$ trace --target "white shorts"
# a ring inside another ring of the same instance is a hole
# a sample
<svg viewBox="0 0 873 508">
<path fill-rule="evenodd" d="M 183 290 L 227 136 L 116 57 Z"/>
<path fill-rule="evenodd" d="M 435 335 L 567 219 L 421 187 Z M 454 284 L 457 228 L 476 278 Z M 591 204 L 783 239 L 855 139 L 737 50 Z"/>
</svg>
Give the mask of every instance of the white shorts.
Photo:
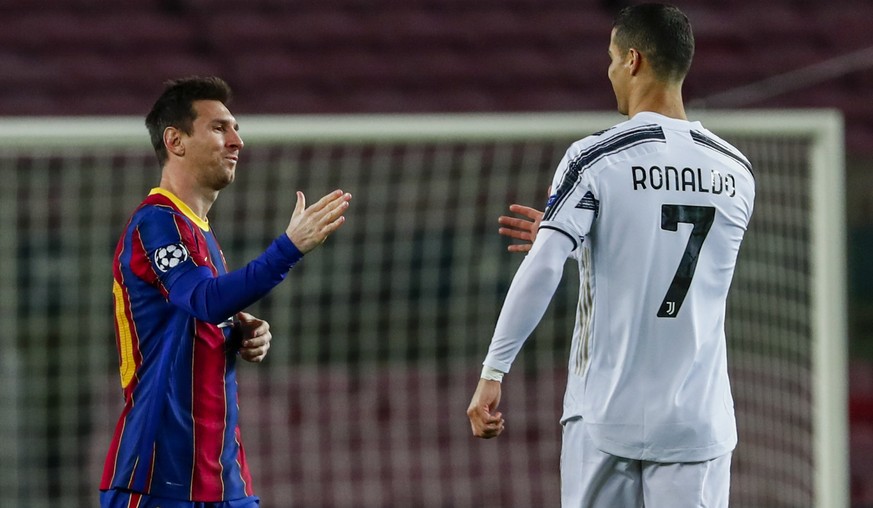
<svg viewBox="0 0 873 508">
<path fill-rule="evenodd" d="M 623 458 L 608 454 L 598 449 L 591 439 L 582 420 L 578 418 L 564 423 L 561 459 L 561 499 L 563 508 L 688 508 L 707 507 L 728 508 L 731 453 L 707 461 L 687 463 L 663 463 Z"/>
</svg>

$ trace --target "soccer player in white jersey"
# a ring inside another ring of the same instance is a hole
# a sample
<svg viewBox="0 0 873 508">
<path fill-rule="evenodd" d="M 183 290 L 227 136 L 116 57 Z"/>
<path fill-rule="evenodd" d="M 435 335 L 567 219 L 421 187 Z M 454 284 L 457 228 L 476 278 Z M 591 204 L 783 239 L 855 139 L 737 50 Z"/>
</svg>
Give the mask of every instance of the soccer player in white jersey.
<svg viewBox="0 0 873 508">
<path fill-rule="evenodd" d="M 574 256 L 580 268 L 579 310 L 573 335 L 562 421 L 561 494 L 563 507 L 723 507 L 728 505 L 731 455 L 738 439 L 727 370 L 724 324 L 726 301 L 740 245 L 752 214 L 755 188 L 751 164 L 738 150 L 686 116 L 680 91 L 695 49 L 689 19 L 674 6 L 645 4 L 623 9 L 616 18 L 608 50 L 611 61 L 608 71 L 620 112 L 630 120 L 574 143 L 558 166 L 544 215 L 533 209 L 515 209 L 542 223 L 523 222 L 509 235 L 535 238 L 508 291 L 468 413 L 475 437 L 490 438 L 500 435 L 506 423 L 498 409 L 502 380 L 525 341 L 543 315 L 562 276 L 565 260 Z"/>
</svg>

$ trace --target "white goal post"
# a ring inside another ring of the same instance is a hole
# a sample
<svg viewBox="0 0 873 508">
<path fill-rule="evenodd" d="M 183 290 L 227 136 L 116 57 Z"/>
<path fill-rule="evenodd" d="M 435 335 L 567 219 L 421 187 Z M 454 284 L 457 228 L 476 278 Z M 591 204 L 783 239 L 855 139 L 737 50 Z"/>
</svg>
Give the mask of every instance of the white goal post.
<svg viewBox="0 0 873 508">
<path fill-rule="evenodd" d="M 271 322 L 276 337 L 268 362 L 256 368 L 240 367 L 242 430 L 257 492 L 268 505 L 320 506 L 369 505 L 465 506 L 488 504 L 480 490 L 501 491 L 501 506 L 552 506 L 558 498 L 559 407 L 575 304 L 574 277 L 566 277 L 552 307 L 520 355 L 518 373 L 505 389 L 514 430 L 493 446 L 471 439 L 464 415 L 499 307 L 520 257 L 505 252 L 505 243 L 496 233 L 496 219 L 512 201 L 540 207 L 555 166 L 570 142 L 623 120 L 616 113 L 579 113 L 287 116 L 238 116 L 244 148 L 236 181 L 217 202 L 213 219 L 231 269 L 256 256 L 284 226 L 293 206 L 293 190 L 303 189 L 310 200 L 339 186 L 355 194 L 346 226 L 255 310 Z M 5 333 L 0 334 L 0 506 L 92 506 L 109 437 L 120 407 L 111 318 L 111 256 L 125 219 L 159 177 L 141 117 L 0 118 L 0 315 Z M 698 111 L 688 115 L 744 151 L 755 168 L 757 195 L 755 213 L 739 259 L 727 315 L 729 354 L 740 438 L 733 465 L 732 507 L 849 507 L 847 395 L 847 323 L 843 119 L 833 110 Z"/>
</svg>

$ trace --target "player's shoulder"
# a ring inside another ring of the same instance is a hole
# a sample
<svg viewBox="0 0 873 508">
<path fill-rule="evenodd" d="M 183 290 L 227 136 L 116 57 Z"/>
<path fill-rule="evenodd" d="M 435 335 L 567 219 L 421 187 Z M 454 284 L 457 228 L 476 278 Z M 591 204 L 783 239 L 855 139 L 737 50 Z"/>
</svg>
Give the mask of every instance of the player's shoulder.
<svg viewBox="0 0 873 508">
<path fill-rule="evenodd" d="M 630 119 L 593 133 L 571 144 L 567 152 L 568 160 L 577 160 L 594 161 L 602 159 L 606 156 L 613 156 L 633 147 L 650 142 L 663 143 L 666 139 L 662 127 L 656 123 L 634 119 Z"/>
<path fill-rule="evenodd" d="M 748 158 L 738 148 L 698 123 L 695 127 L 690 130 L 690 134 L 691 138 L 695 144 L 703 148 L 728 158 L 744 169 L 750 177 L 754 178 L 754 172 L 752 164 Z"/>
<path fill-rule="evenodd" d="M 150 199 L 146 199 L 136 209 L 133 214 L 133 223 L 156 220 L 160 221 L 170 219 L 179 214 L 172 206 Z"/>
<path fill-rule="evenodd" d="M 193 230 L 194 226 L 188 218 L 171 204 L 159 199 L 154 199 L 154 196 L 148 196 L 138 207 L 134 212 L 131 218 L 128 229 L 138 229 L 142 233 L 145 229 L 153 234 L 159 234 L 170 233 L 177 236 L 180 227 Z"/>
</svg>

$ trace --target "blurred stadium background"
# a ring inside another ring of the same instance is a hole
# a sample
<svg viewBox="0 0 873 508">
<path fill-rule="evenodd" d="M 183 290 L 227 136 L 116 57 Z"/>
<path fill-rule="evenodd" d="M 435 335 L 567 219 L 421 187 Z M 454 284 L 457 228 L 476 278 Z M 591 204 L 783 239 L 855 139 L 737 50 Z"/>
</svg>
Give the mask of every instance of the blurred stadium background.
<svg viewBox="0 0 873 508">
<path fill-rule="evenodd" d="M 285 332 L 288 344 L 277 344 L 267 365 L 242 370 L 244 430 L 257 489 L 269 492 L 271 506 L 349 506 L 366 499 L 373 506 L 488 506 L 492 498 L 480 495 L 484 485 L 498 506 L 542 506 L 554 501 L 558 404 L 563 388 L 562 373 L 544 367 L 564 363 L 563 333 L 572 318 L 572 287 L 565 288 L 537 339 L 547 343 L 527 356 L 511 403 L 535 407 L 515 424 L 526 430 L 493 447 L 455 437 L 499 303 L 517 260 L 503 254 L 493 226 L 501 205 L 512 199 L 534 200 L 567 140 L 460 148 L 450 146 L 325 148 L 269 145 L 247 148 L 237 185 L 221 196 L 214 220 L 232 267 L 250 258 L 278 231 L 289 209 L 282 189 L 326 189 L 349 179 L 383 197 L 374 203 L 359 194 L 355 207 L 382 220 L 347 232 L 349 249 L 327 249 L 258 311 Z M 236 115 L 312 114 L 562 112 L 612 111 L 614 102 L 606 76 L 606 45 L 613 12 L 626 3 L 618 0 L 318 0 L 144 0 L 129 3 L 89 0 L 44 0 L 38 3 L 0 0 L 0 117 L 143 116 L 168 77 L 217 73 L 234 86 Z M 15 333 L 0 340 L 0 428 L 15 438 L 0 444 L 0 486 L 20 507 L 93 505 L 99 465 L 120 406 L 109 307 L 109 266 L 105 265 L 126 217 L 157 176 L 142 129 L 143 148 L 2 154 L 3 223 L 16 232 L 14 256 L 1 259 L 6 274 L 0 289 L 0 319 Z M 694 23 L 698 55 L 686 84 L 686 98 L 693 109 L 835 108 L 845 117 L 849 346 L 849 414 L 852 506 L 873 506 L 873 273 L 864 256 L 873 246 L 873 103 L 865 98 L 873 85 L 873 4 L 867 0 L 678 1 Z M 289 302 L 309 319 L 336 305 L 357 311 L 308 321 L 281 314 L 279 302 Z M 424 189 L 401 171 L 408 166 L 453 177 Z M 385 263 L 360 277 L 354 245 Z M 378 428 L 337 431 L 330 430 L 337 419 L 379 422 Z M 419 278 L 386 280 L 397 265 L 412 273 L 423 264 L 437 269 Z M 415 231 L 387 205 L 392 198 L 416 213 Z M 411 383 L 427 400 L 391 397 L 392 390 Z M 351 286 L 337 295 L 322 284 L 344 273 Z M 387 298 L 392 314 L 375 320 L 367 309 Z M 449 170 L 484 171 L 472 188 Z M 451 261 L 487 256 L 476 274 Z M 771 480 L 777 487 L 810 477 L 802 470 Z M 394 360 L 413 366 L 412 372 L 375 367 Z M 512 172 L 490 175 L 487 169 L 503 158 Z M 447 315 L 465 328 L 465 337 L 451 336 Z M 419 455 L 385 458 L 396 444 Z M 800 496 L 777 506 L 807 506 L 809 497 Z M 408 332 L 417 340 L 379 342 Z M 505 190 L 488 195 L 492 175 Z M 541 172 L 537 179 L 519 169 L 534 166 Z M 398 252 L 379 251 L 386 245 L 402 245 Z M 88 232 L 82 242 L 70 230 Z M 75 285 L 86 288 L 76 302 Z M 390 187 L 395 179 L 412 187 Z"/>
</svg>

